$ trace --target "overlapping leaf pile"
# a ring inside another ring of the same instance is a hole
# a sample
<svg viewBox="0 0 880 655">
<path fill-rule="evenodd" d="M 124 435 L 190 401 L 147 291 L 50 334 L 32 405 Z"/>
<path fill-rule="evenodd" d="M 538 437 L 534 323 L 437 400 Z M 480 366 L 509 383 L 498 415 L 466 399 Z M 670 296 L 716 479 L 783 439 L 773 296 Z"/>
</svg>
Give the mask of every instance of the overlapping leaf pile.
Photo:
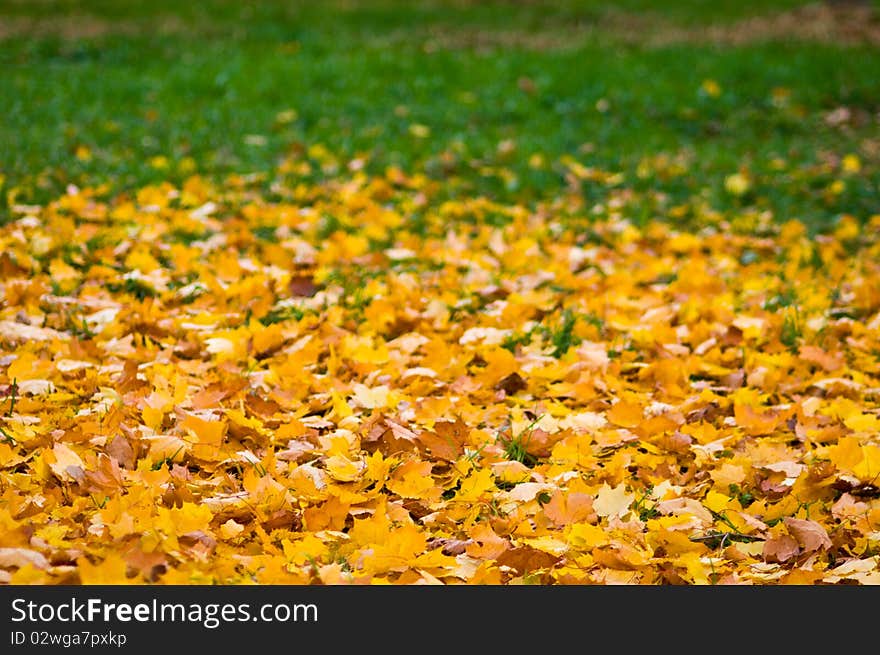
<svg viewBox="0 0 880 655">
<path fill-rule="evenodd" d="M 13 583 L 749 583 L 880 583 L 880 252 L 878 216 L 864 226 L 845 216 L 834 233 L 812 238 L 796 220 L 776 228 L 756 214 L 741 235 L 706 209 L 700 233 L 677 232 L 659 221 L 639 229 L 625 219 L 628 190 L 618 189 L 602 207 L 584 207 L 578 194 L 530 209 L 479 198 L 446 200 L 428 179 L 391 170 L 383 178 L 354 173 L 347 179 L 257 191 L 242 178 L 216 188 L 195 176 L 178 189 L 164 183 L 132 196 L 104 197 L 100 189 L 75 189 L 44 207 L 16 207 L 16 219 L 0 229 L 0 576 Z"/>
</svg>

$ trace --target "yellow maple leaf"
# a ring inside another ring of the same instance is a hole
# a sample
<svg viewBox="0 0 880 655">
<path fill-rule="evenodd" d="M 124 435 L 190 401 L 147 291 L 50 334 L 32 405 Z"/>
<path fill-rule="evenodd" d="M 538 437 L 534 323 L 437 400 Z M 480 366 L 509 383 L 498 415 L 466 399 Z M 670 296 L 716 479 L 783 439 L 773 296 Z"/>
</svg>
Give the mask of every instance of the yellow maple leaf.
<svg viewBox="0 0 880 655">
<path fill-rule="evenodd" d="M 81 475 L 84 465 L 82 459 L 70 448 L 66 445 L 60 442 L 55 444 L 50 452 L 52 461 L 47 462 L 52 471 L 60 480 L 67 481 L 72 481 L 76 479 L 75 471 L 79 470 Z"/>
<path fill-rule="evenodd" d="M 348 404 L 343 396 L 334 390 L 331 394 L 331 398 L 333 414 L 337 419 L 342 419 L 353 415 L 354 411 Z"/>
<path fill-rule="evenodd" d="M 726 509 L 730 503 L 732 499 L 729 497 L 714 490 L 710 490 L 703 501 L 703 505 L 713 512 L 719 513 Z"/>
<path fill-rule="evenodd" d="M 77 560 L 77 568 L 81 584 L 86 585 L 111 585 L 130 584 L 135 581 L 127 577 L 127 564 L 120 554 L 111 551 L 102 559 L 93 564 L 88 558 L 82 557 Z"/>
<path fill-rule="evenodd" d="M 349 514 L 350 505 L 335 496 L 332 496 L 319 506 L 306 508 L 303 513 L 304 522 L 307 529 L 311 531 L 328 530 L 342 530 L 345 526 L 346 520 Z"/>
<path fill-rule="evenodd" d="M 631 505 L 635 499 L 635 495 L 626 492 L 625 483 L 620 483 L 615 488 L 610 487 L 607 483 L 603 483 L 593 502 L 593 508 L 597 515 L 608 518 L 615 517 L 622 517 L 628 512 Z"/>
<path fill-rule="evenodd" d="M 187 414 L 180 424 L 181 429 L 190 432 L 195 438 L 196 443 L 202 446 L 217 448 L 222 444 L 227 427 L 226 421 L 217 420 L 206 420 L 192 414 Z"/>
<path fill-rule="evenodd" d="M 491 469 L 481 469 L 471 473 L 470 475 L 462 480 L 460 487 L 455 496 L 456 500 L 468 503 L 476 502 L 480 500 L 495 487 L 493 475 Z"/>
<path fill-rule="evenodd" d="M 873 445 L 867 445 L 862 447 L 862 460 L 853 467 L 853 473 L 860 479 L 874 484 L 880 477 L 880 447 Z"/>
<path fill-rule="evenodd" d="M 627 428 L 633 428 L 638 426 L 644 419 L 643 408 L 638 403 L 625 401 L 619 401 L 605 414 L 608 421 L 616 425 Z"/>
<path fill-rule="evenodd" d="M 362 384 L 355 384 L 353 388 L 353 399 L 357 406 L 369 409 L 383 408 L 389 406 L 390 388 L 386 385 L 380 385 L 372 388 Z"/>
<path fill-rule="evenodd" d="M 285 339 L 281 326 L 276 323 L 261 329 L 257 329 L 252 336 L 252 345 L 254 353 L 261 356 L 271 353 L 276 350 L 284 343 Z"/>
<path fill-rule="evenodd" d="M 863 413 L 859 412 L 848 415 L 844 419 L 844 424 L 853 431 L 859 433 L 865 433 L 876 434 L 880 433 L 880 417 L 874 414 Z"/>
<path fill-rule="evenodd" d="M 426 537 L 417 527 L 409 523 L 393 531 L 388 539 L 374 544 L 368 553 L 364 554 L 363 563 L 364 571 L 375 575 L 392 571 L 405 571 L 425 549 Z"/>
<path fill-rule="evenodd" d="M 351 482 L 360 478 L 363 467 L 360 462 L 355 462 L 342 455 L 334 455 L 325 459 L 325 467 L 330 476 L 337 481 L 346 482 Z"/>
<path fill-rule="evenodd" d="M 829 458 L 840 471 L 851 472 L 863 461 L 863 455 L 861 447 L 860 440 L 854 437 L 843 437 L 838 440 L 837 444 L 829 449 Z"/>
<path fill-rule="evenodd" d="M 384 496 L 380 496 L 380 499 L 370 516 L 362 519 L 356 518 L 349 533 L 354 544 L 360 546 L 367 547 L 373 544 L 382 543 L 387 540 L 390 529 L 391 522 L 386 512 L 386 502 Z"/>
<path fill-rule="evenodd" d="M 284 556 L 289 562 L 295 565 L 300 566 L 313 563 L 317 561 L 321 561 L 328 552 L 329 548 L 323 541 L 314 534 L 309 532 L 302 535 L 298 538 L 294 540 L 288 539 L 283 539 L 281 543 Z"/>
<path fill-rule="evenodd" d="M 229 519 L 220 526 L 220 535 L 225 540 L 230 540 L 240 535 L 244 530 L 244 526 L 237 522 L 233 519 Z"/>
<path fill-rule="evenodd" d="M 566 531 L 566 537 L 569 542 L 576 547 L 588 551 L 595 547 L 607 544 L 610 539 L 609 535 L 600 527 L 584 522 L 571 524 Z"/>
<path fill-rule="evenodd" d="M 433 465 L 428 461 L 409 460 L 395 469 L 386 484 L 388 489 L 404 498 L 423 499 L 429 500 L 435 498 L 439 495 L 439 490 L 436 486 L 431 475 Z"/>
<path fill-rule="evenodd" d="M 213 515 L 209 507 L 202 504 L 187 502 L 180 507 L 168 508 L 158 507 L 158 515 L 155 522 L 156 526 L 169 535 L 180 535 L 200 531 L 207 532 Z"/>
</svg>

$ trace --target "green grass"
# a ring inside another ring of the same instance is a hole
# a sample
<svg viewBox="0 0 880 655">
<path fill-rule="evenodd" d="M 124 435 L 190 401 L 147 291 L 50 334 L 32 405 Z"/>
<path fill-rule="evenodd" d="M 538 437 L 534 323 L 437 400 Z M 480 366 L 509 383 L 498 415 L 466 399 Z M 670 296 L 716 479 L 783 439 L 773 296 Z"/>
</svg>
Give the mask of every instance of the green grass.
<svg viewBox="0 0 880 655">
<path fill-rule="evenodd" d="M 7 202 L 42 202 L 72 184 L 107 184 L 116 192 L 163 179 L 179 182 L 195 171 L 217 177 L 231 173 L 275 172 L 281 159 L 320 143 L 340 159 L 336 166 L 317 157 L 314 174 L 333 173 L 352 157 L 365 157 L 370 172 L 396 165 L 455 180 L 446 193 L 487 193 L 499 198 L 529 201 L 558 193 L 568 185 L 559 158 L 568 154 L 587 166 L 624 174 L 618 186 L 634 188 L 642 199 L 630 216 L 638 222 L 665 215 L 669 207 L 685 202 L 681 220 L 687 221 L 695 198 L 714 208 L 771 210 L 776 219 L 799 218 L 821 228 L 847 212 L 863 220 L 879 210 L 880 172 L 877 157 L 880 61 L 876 47 L 779 41 L 735 47 L 689 44 L 647 49 L 599 32 L 568 39 L 561 48 L 497 44 L 483 47 L 431 45 L 431 35 L 455 30 L 491 34 L 551 35 L 575 26 L 600 25 L 608 5 L 592 1 L 522 4 L 449 2 L 243 3 L 220 0 L 197 4 L 162 2 L 17 2 L 0 3 L 0 19 L 33 20 L 33 33 L 19 32 L 0 42 L 0 92 L 5 114 L 0 126 L 0 175 L 5 176 L 0 212 L 8 215 Z M 679 25 L 723 23 L 804 3 L 671 2 L 663 4 L 626 0 L 617 9 L 638 13 L 650 10 Z M 831 156 L 859 153 L 864 165 L 839 194 L 827 193 L 836 171 L 815 169 Z M 724 178 L 745 167 L 756 182 L 748 195 L 734 196 L 724 190 Z M 579 188 L 589 205 L 607 200 L 610 186 L 586 181 Z M 842 105 L 851 109 L 853 120 L 843 128 L 827 124 L 825 115 Z M 712 98 L 700 87 L 709 78 L 721 85 L 721 95 Z M 93 30 L 77 37 L 77 26 L 91 21 Z M 528 162 L 540 154 L 547 164 L 539 169 Z"/>
<path fill-rule="evenodd" d="M 659 11 L 683 23 L 703 24 L 764 14 L 777 9 L 787 9 L 806 4 L 805 0 L 775 0 L 770 2 L 727 0 L 677 0 L 660 3 L 649 0 L 621 0 L 611 3 L 600 0 L 555 0 L 551 2 L 517 2 L 513 0 L 331 0 L 323 2 L 260 0 L 243 3 L 238 0 L 212 0 L 200 3 L 180 3 L 173 0 L 44 0 L 5 0 L 1 8 L 4 15 L 33 18 L 55 18 L 59 15 L 87 15 L 117 21 L 160 21 L 170 16 L 188 28 L 204 33 L 244 26 L 247 32 L 264 35 L 307 26 L 338 31 L 362 31 L 374 33 L 393 27 L 412 27 L 414 23 L 424 24 L 477 25 L 493 28 L 509 26 L 533 26 L 562 21 L 592 22 L 612 8 L 632 12 Z"/>
<path fill-rule="evenodd" d="M 528 445 L 534 427 L 540 419 L 536 419 L 533 423 L 520 433 L 516 435 L 511 434 L 508 436 L 499 435 L 499 440 L 502 446 L 506 459 L 519 462 L 529 467 L 533 467 L 537 462 L 537 458 L 528 451 Z"/>
</svg>

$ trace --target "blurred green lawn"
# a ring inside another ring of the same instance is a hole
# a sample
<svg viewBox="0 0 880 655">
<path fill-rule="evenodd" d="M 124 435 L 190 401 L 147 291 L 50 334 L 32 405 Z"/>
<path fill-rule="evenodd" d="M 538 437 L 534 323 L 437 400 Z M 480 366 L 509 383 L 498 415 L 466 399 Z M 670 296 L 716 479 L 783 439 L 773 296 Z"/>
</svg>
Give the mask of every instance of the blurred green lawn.
<svg viewBox="0 0 880 655">
<path fill-rule="evenodd" d="M 777 220 L 799 218 L 820 229 L 847 212 L 863 221 L 880 210 L 880 58 L 877 44 L 860 37 L 818 40 L 782 30 L 772 16 L 801 9 L 805 2 L 598 1 L 528 2 L 281 2 L 61 1 L 0 1 L 0 175 L 4 176 L 0 215 L 9 217 L 9 203 L 42 202 L 70 184 L 108 183 L 114 192 L 166 178 L 176 183 L 191 174 L 268 173 L 271 180 L 284 158 L 320 143 L 343 162 L 360 156 L 372 172 L 394 165 L 453 180 L 446 193 L 484 193 L 525 202 L 557 193 L 567 185 L 557 161 L 567 155 L 590 167 L 622 174 L 620 185 L 646 192 L 636 221 L 664 215 L 665 208 L 698 199 L 722 210 L 748 206 L 771 211 Z M 745 169 L 756 183 L 745 198 L 724 192 L 725 177 Z M 841 175 L 838 161 L 854 153 L 860 164 L 832 194 L 829 189 Z M 583 185 L 590 202 L 604 200 L 608 185 Z M 738 31 L 768 24 L 767 33 L 736 39 Z M 766 23 L 742 23 L 755 16 Z"/>
</svg>

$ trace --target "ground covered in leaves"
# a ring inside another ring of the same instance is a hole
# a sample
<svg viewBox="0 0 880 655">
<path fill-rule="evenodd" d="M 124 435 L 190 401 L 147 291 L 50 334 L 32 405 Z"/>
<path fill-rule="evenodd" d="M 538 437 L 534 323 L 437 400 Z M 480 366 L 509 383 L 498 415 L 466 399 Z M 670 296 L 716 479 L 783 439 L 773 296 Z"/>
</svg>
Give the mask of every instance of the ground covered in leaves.
<svg viewBox="0 0 880 655">
<path fill-rule="evenodd" d="M 477 195 L 449 200 L 436 180 L 395 168 L 368 176 L 354 160 L 327 180 L 264 186 L 243 176 L 215 185 L 195 175 L 179 186 L 156 184 L 128 194 L 71 186 L 64 195 L 43 205 L 16 205 L 0 237 L 0 574 L 11 583 L 596 583 L 681 584 L 878 583 L 880 543 L 880 215 L 861 222 L 846 214 L 823 234 L 810 234 L 798 220 L 775 222 L 757 209 L 723 215 L 698 202 L 669 211 L 696 215 L 700 231 L 677 231 L 668 223 L 627 221 L 627 207 L 641 200 L 614 175 L 567 158 L 560 164 L 571 183 L 606 188 L 606 202 L 592 206 L 573 190 L 527 208 Z M 751 182 L 739 173 L 725 180 L 728 194 L 745 195 Z"/>
</svg>

